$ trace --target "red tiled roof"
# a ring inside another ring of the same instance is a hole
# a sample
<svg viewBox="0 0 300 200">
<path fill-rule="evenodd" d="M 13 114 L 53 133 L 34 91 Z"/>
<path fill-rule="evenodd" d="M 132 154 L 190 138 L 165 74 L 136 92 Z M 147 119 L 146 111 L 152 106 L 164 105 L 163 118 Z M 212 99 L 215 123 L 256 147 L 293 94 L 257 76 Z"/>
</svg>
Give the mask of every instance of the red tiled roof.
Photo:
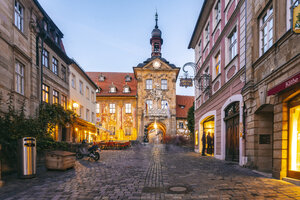
<svg viewBox="0 0 300 200">
<path fill-rule="evenodd" d="M 193 104 L 194 100 L 194 96 L 190 96 L 176 95 L 176 117 L 179 118 L 187 118 L 187 114 L 189 109 Z"/>
<path fill-rule="evenodd" d="M 137 82 L 135 78 L 133 73 L 128 73 L 124 72 L 118 73 L 120 72 L 86 72 L 87 74 L 91 79 L 93 81 L 101 88 L 100 93 L 97 93 L 97 96 L 136 96 L 137 94 Z M 117 92 L 115 93 L 110 93 L 109 90 L 112 83 L 117 88 Z M 127 84 L 130 88 L 130 93 L 123 93 L 123 87 Z M 99 81 L 99 77 L 102 73 L 106 79 L 103 82 Z M 125 79 L 126 74 L 127 75 L 128 75 L 132 78 L 130 82 L 126 82 Z"/>
</svg>

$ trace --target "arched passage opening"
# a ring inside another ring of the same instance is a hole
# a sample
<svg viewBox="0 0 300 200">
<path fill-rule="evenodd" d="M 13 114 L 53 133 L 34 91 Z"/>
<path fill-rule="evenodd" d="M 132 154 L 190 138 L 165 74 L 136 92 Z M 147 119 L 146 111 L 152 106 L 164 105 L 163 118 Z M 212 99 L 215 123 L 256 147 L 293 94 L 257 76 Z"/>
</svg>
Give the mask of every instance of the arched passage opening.
<svg viewBox="0 0 300 200">
<path fill-rule="evenodd" d="M 166 132 L 166 127 L 163 123 L 159 122 L 153 122 L 148 125 L 148 134 L 149 142 L 152 143 L 163 143 L 164 141 L 165 136 Z"/>
</svg>

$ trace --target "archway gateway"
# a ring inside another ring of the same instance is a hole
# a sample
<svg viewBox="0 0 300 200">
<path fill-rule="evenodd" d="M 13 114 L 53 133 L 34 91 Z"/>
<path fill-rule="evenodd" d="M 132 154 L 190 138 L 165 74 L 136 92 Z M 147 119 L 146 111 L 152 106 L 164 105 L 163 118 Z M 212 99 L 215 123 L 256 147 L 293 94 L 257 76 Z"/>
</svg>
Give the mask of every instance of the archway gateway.
<svg viewBox="0 0 300 200">
<path fill-rule="evenodd" d="M 148 134 L 149 139 L 150 143 L 152 139 L 153 142 L 154 139 L 158 139 L 158 138 L 160 139 L 159 143 L 162 140 L 164 143 L 166 132 L 166 127 L 163 123 L 159 122 L 153 122 L 149 124 L 147 130 L 148 128 Z"/>
</svg>

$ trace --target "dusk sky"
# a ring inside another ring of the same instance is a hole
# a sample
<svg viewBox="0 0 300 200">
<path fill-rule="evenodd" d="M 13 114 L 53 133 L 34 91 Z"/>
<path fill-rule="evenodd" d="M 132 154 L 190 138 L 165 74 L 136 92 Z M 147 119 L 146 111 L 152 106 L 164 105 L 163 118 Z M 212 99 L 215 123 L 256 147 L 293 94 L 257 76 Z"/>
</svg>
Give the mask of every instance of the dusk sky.
<svg viewBox="0 0 300 200">
<path fill-rule="evenodd" d="M 194 61 L 194 54 L 193 50 L 187 48 L 204 0 L 100 0 L 39 0 L 41 5 L 59 28 L 64 34 L 63 42 L 68 56 L 75 59 L 81 66 L 86 71 L 119 72 L 133 72 L 132 68 L 145 60 L 151 56 L 151 47 L 150 42 L 151 32 L 155 25 L 155 14 L 156 8 L 158 13 L 158 25 L 162 33 L 162 37 L 164 41 L 162 48 L 162 56 L 178 67 L 182 67 L 187 62 Z M 181 88 L 177 86 L 177 94 L 186 95 L 194 95 L 194 88 Z M 189 68 L 190 73 L 193 74 L 193 70 Z M 182 69 L 179 75 L 183 75 Z"/>
</svg>

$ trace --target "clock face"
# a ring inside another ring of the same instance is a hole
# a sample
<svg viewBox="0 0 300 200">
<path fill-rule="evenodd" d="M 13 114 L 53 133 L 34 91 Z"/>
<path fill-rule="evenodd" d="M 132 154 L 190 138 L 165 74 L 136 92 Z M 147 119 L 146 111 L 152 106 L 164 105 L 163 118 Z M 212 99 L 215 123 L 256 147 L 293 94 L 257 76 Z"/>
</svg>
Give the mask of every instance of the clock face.
<svg viewBox="0 0 300 200">
<path fill-rule="evenodd" d="M 156 68 L 156 69 L 160 67 L 161 65 L 162 64 L 158 61 L 155 61 L 153 64 L 154 68 Z"/>
</svg>

